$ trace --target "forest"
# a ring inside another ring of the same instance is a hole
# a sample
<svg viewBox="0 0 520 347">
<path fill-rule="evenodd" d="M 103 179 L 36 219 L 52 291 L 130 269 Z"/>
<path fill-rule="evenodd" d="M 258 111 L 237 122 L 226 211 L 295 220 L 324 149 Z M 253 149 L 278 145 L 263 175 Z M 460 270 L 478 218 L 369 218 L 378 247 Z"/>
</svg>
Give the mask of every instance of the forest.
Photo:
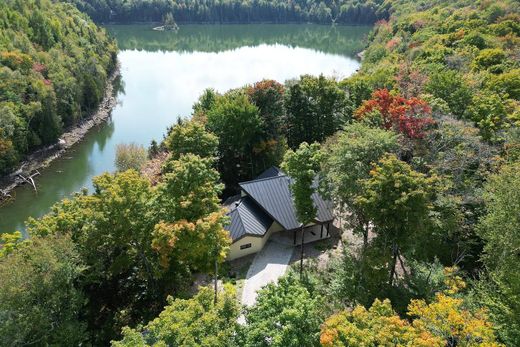
<svg viewBox="0 0 520 347">
<path fill-rule="evenodd" d="M 359 73 L 343 80 L 307 75 L 281 83 L 267 79 L 222 93 L 208 88 L 194 105 L 191 117 L 170 126 L 161 142 L 153 142 L 146 153 L 131 146 L 121 147 L 117 172 L 95 177 L 93 194 L 83 191 L 56 204 L 48 215 L 27 221 L 30 238 L 23 240 L 20 233 L 0 235 L 0 345 L 216 346 L 520 346 L 520 111 L 520 5 L 514 0 L 489 1 L 449 0 L 427 1 L 391 0 L 382 5 L 391 17 L 376 24 L 370 36 Z M 251 179 L 272 165 L 280 166 L 295 180 L 291 186 L 302 225 L 316 212 L 308 201 L 316 188 L 334 203 L 338 217 L 359 241 L 359 246 L 343 241 L 343 248 L 322 268 L 308 259 L 299 278 L 297 268 L 260 291 L 255 305 L 243 309 L 238 302 L 236 280 L 227 275 L 225 260 L 230 245 L 222 199 L 237 192 L 237 183 Z M 189 289 L 196 274 L 218 275 L 223 285 L 216 295 L 211 287 L 201 287 L 195 294 Z M 319 187 L 312 185 L 318 175 Z M 215 262 L 221 271 L 214 274 Z"/>
<path fill-rule="evenodd" d="M 77 123 L 94 111 L 102 99 L 107 79 L 115 67 L 117 50 L 115 42 L 108 37 L 103 29 L 99 28 L 86 16 L 69 4 L 54 3 L 49 0 L 7 0 L 0 3 L 0 175 L 8 173 L 28 153 L 48 145 L 54 144 L 65 129 Z"/>
<path fill-rule="evenodd" d="M 227 1 L 215 0 L 131 0 L 127 1 L 115 0 L 65 0 L 74 4 L 82 11 L 90 15 L 95 22 L 110 23 L 161 22 L 167 13 L 172 13 L 175 20 L 179 23 L 303 23 L 308 22 L 324 24 L 336 23 L 341 24 L 371 24 L 386 16 L 386 7 L 380 6 L 384 1 L 378 0 L 361 1 L 357 0 L 332 0 L 320 1 L 298 0 L 254 0 L 250 1 L 236 0 Z"/>
</svg>

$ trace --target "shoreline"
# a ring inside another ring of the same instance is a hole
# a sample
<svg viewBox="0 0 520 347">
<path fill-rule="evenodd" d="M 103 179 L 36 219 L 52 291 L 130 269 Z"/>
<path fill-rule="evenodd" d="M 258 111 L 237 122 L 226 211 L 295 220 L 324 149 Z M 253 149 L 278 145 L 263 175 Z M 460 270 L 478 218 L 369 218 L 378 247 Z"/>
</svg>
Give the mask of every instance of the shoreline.
<svg viewBox="0 0 520 347">
<path fill-rule="evenodd" d="M 59 158 L 71 147 L 82 140 L 84 137 L 92 128 L 105 122 L 110 118 L 112 110 L 117 105 L 117 97 L 113 95 L 114 89 L 114 82 L 120 75 L 120 64 L 118 63 L 107 81 L 103 99 L 94 112 L 77 124 L 71 127 L 61 135 L 56 143 L 44 148 L 31 153 L 9 174 L 0 178 L 0 206 L 3 201 L 8 201 L 15 198 L 11 193 L 19 186 L 27 182 L 20 175 L 26 177 L 31 175 L 41 169 L 48 167 L 55 159 Z"/>
</svg>

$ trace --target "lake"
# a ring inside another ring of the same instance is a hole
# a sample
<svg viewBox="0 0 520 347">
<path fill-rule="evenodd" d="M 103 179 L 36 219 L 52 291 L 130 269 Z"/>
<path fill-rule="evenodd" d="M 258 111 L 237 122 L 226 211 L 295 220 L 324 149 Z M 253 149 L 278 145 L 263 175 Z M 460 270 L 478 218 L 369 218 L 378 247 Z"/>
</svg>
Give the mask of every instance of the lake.
<svg viewBox="0 0 520 347">
<path fill-rule="evenodd" d="M 38 217 L 49 211 L 54 203 L 83 188 L 91 189 L 91 178 L 106 171 L 114 171 L 115 148 L 117 144 L 133 142 L 148 146 L 153 139 L 160 140 L 168 127 L 180 117 L 190 117 L 192 104 L 207 87 L 221 92 L 265 79 L 273 79 L 281 82 L 307 74 L 332 76 L 338 78 L 348 77 L 358 69 L 359 62 L 355 54 L 362 50 L 370 27 L 359 27 L 304 25 L 267 25 L 185 25 L 177 32 L 154 32 L 149 25 L 129 25 L 107 26 L 107 30 L 117 39 L 120 49 L 119 58 L 121 65 L 121 87 L 118 93 L 118 104 L 113 111 L 110 121 L 92 131 L 61 158 L 55 161 L 37 177 L 38 194 L 27 187 L 16 189 L 16 201 L 0 209 L 0 232 L 10 232 L 24 229 L 24 221 L 30 217 Z"/>
</svg>

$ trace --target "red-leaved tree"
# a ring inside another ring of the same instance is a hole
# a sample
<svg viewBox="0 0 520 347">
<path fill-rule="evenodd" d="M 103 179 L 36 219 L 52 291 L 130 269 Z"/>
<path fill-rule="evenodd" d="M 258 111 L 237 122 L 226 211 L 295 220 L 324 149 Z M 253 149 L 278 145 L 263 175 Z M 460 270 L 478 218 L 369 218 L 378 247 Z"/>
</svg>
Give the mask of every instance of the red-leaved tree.
<svg viewBox="0 0 520 347">
<path fill-rule="evenodd" d="M 362 119 L 373 114 L 377 110 L 381 117 L 381 125 L 387 129 L 393 129 L 412 139 L 419 139 L 424 137 L 426 128 L 435 123 L 431 116 L 431 109 L 425 101 L 415 97 L 405 98 L 400 95 L 393 95 L 386 89 L 381 89 L 373 92 L 371 99 L 364 101 L 354 114 L 357 119 Z"/>
</svg>

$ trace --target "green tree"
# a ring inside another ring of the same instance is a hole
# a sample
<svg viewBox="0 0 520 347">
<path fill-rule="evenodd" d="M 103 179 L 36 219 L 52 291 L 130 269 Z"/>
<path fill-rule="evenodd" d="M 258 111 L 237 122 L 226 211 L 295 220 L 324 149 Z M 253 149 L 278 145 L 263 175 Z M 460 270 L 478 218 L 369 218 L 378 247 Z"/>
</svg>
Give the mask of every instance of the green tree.
<svg viewBox="0 0 520 347">
<path fill-rule="evenodd" d="M 316 181 L 318 173 L 320 169 L 321 159 L 320 145 L 317 142 L 310 145 L 305 142 L 303 142 L 296 151 L 289 150 L 285 155 L 282 165 L 283 170 L 291 177 L 290 189 L 292 194 L 296 210 L 296 214 L 301 227 L 302 238 L 301 245 L 300 276 L 302 278 L 303 270 L 303 263 L 305 226 L 313 222 L 316 217 L 317 209 L 312 198 L 316 190 Z"/>
<path fill-rule="evenodd" d="M 218 148 L 218 138 L 213 134 L 205 130 L 204 125 L 194 120 L 182 121 L 170 130 L 165 140 L 165 144 L 173 159 L 177 160 L 183 154 L 191 153 L 199 156 L 202 158 L 212 158 L 216 156 Z"/>
<path fill-rule="evenodd" d="M 467 109 L 465 115 L 466 118 L 473 121 L 480 130 L 483 138 L 488 141 L 496 141 L 500 139 L 499 133 L 506 123 L 508 113 L 503 99 L 498 94 L 486 91 L 477 93 L 473 96 L 471 105 Z"/>
<path fill-rule="evenodd" d="M 160 222 L 154 226 L 152 248 L 160 254 L 162 266 L 167 269 L 178 262 L 191 269 L 204 270 L 210 269 L 215 261 L 221 262 L 225 259 L 230 241 L 228 232 L 224 230 L 223 226 L 226 221 L 223 210 L 221 209 L 219 195 L 223 188 L 219 181 L 219 174 L 212 166 L 212 160 L 208 158 L 201 158 L 192 154 L 182 155 L 178 161 L 171 161 L 167 164 L 169 168 L 156 190 L 156 195 L 152 203 L 154 219 Z"/>
<path fill-rule="evenodd" d="M 443 240 L 441 246 L 437 248 L 435 254 L 443 264 L 450 264 L 454 261 L 467 270 L 479 268 L 479 258 L 482 247 L 481 238 L 476 234 L 475 226 L 485 207 L 482 196 L 483 184 L 499 160 L 497 148 L 482 141 L 479 130 L 469 122 L 446 117 L 441 117 L 437 119 L 437 126 L 427 134 L 412 163 L 416 170 L 423 172 L 430 170 L 440 177 L 442 183 L 446 188 L 443 195 L 445 203 L 451 204 L 454 212 L 451 218 L 443 218 L 444 225 Z"/>
<path fill-rule="evenodd" d="M 520 341 L 520 268 L 518 260 L 518 250 L 520 246 L 520 192 L 517 188 L 520 183 L 520 163 L 512 163 L 502 168 L 500 172 L 494 175 L 488 180 L 484 196 L 487 212 L 481 220 L 477 229 L 478 233 L 483 239 L 485 243 L 482 258 L 487 274 L 484 278 L 484 282 L 477 291 L 477 300 L 489 307 L 491 315 L 497 326 L 500 337 L 509 345 L 518 345 Z"/>
<path fill-rule="evenodd" d="M 70 200 L 65 200 L 55 205 L 50 213 L 38 220 L 29 220 L 28 227 L 30 235 L 63 235 L 71 232 L 71 238 L 82 261 L 87 267 L 82 276 L 80 283 L 89 299 L 87 314 L 89 329 L 92 333 L 92 343 L 102 344 L 114 337 L 113 333 L 123 326 L 133 323 L 150 314 L 154 314 L 162 300 L 162 287 L 169 288 L 178 286 L 182 282 L 169 279 L 160 288 L 157 274 L 159 267 L 159 257 L 152 247 L 152 233 L 155 221 L 147 216 L 150 210 L 149 203 L 152 197 L 151 187 L 148 181 L 132 169 L 115 175 L 104 174 L 93 179 L 94 191 L 93 195 L 79 194 Z M 178 268 L 179 272 L 185 274 L 184 269 Z"/>
<path fill-rule="evenodd" d="M 132 169 L 138 171 L 140 171 L 144 165 L 147 159 L 147 153 L 145 149 L 142 145 L 138 145 L 134 143 L 128 144 L 118 144 L 116 147 L 116 155 L 115 164 L 118 171 L 124 171 Z"/>
<path fill-rule="evenodd" d="M 297 280 L 295 276 L 291 274 L 280 279 L 277 284 L 270 283 L 259 292 L 256 304 L 246 310 L 245 318 L 247 323 L 240 333 L 241 340 L 239 345 L 252 346 L 304 347 L 313 346 L 319 346 L 319 329 L 323 316 L 319 294 L 310 291 Z"/>
<path fill-rule="evenodd" d="M 349 106 L 349 101 L 345 92 L 339 88 L 338 84 L 335 80 L 326 78 L 322 75 L 318 77 L 304 75 L 299 80 L 293 81 L 287 86 L 285 104 L 287 115 L 287 135 L 289 147 L 294 149 L 298 147 L 301 142 L 321 142 L 338 130 L 349 120 L 351 115 L 348 114 Z"/>
<path fill-rule="evenodd" d="M 395 270 L 397 261 L 403 251 L 413 255 L 415 240 L 422 239 L 422 234 L 435 235 L 430 234 L 432 228 L 430 214 L 434 207 L 435 189 L 437 179 L 433 177 L 428 178 L 423 174 L 415 171 L 407 164 L 401 161 L 392 153 L 382 158 L 370 173 L 370 178 L 362 181 L 362 192 L 356 199 L 356 203 L 360 205 L 373 225 L 373 230 L 377 236 L 376 242 L 384 249 L 388 248 L 392 258 L 389 263 L 389 285 L 392 285 L 396 274 Z"/>
<path fill-rule="evenodd" d="M 467 108 L 470 104 L 472 99 L 472 92 L 460 73 L 452 70 L 448 70 L 446 71 L 439 71 L 430 75 L 430 79 L 426 86 L 425 90 L 427 91 L 436 97 L 444 100 L 448 105 L 452 113 L 458 117 L 462 117 Z"/>
<path fill-rule="evenodd" d="M 11 253 L 23 243 L 23 238 L 21 232 L 17 231 L 18 232 L 10 233 L 4 233 L 0 234 L 0 258 L 4 257 L 10 254 Z"/>
<path fill-rule="evenodd" d="M 219 174 L 212 166 L 212 162 L 211 158 L 202 158 L 193 154 L 187 154 L 182 156 L 177 160 L 169 160 L 164 166 L 162 182 L 157 186 L 152 213 L 157 216 L 157 220 L 169 221 L 184 220 L 193 221 L 206 215 L 220 210 L 220 202 L 219 195 L 224 187 L 219 182 Z"/>
<path fill-rule="evenodd" d="M 159 312 L 167 294 L 176 294 L 189 284 L 191 272 L 195 270 L 204 271 L 216 261 L 221 261 L 225 258 L 230 235 L 222 228 L 226 220 L 220 207 L 218 196 L 221 187 L 218 183 L 218 173 L 211 167 L 212 161 L 189 154 L 181 157 L 178 161 L 171 161 L 171 171 L 163 175 L 163 181 L 153 188 L 147 179 L 132 170 L 114 174 L 105 174 L 93 179 L 94 191 L 93 195 L 79 194 L 54 206 L 51 213 L 38 220 L 30 220 L 28 229 L 31 235 L 62 235 L 71 232 L 71 237 L 83 262 L 87 267 L 79 281 L 89 299 L 86 312 L 92 344 L 104 344 L 115 337 L 122 327 L 148 320 Z"/>
<path fill-rule="evenodd" d="M 208 111 L 213 107 L 218 96 L 218 94 L 214 89 L 210 88 L 204 90 L 202 94 L 199 98 L 197 102 L 193 105 L 193 110 L 195 114 L 196 115 L 201 113 L 205 114 L 204 113 Z"/>
<path fill-rule="evenodd" d="M 313 222 L 317 211 L 312 199 L 315 189 L 315 179 L 320 169 L 321 159 L 320 145 L 316 143 L 309 145 L 304 141 L 295 152 L 291 150 L 286 153 L 282 167 L 285 171 L 292 179 L 290 187 L 294 200 L 298 219 L 303 226 Z"/>
<path fill-rule="evenodd" d="M 224 182 L 228 185 L 233 185 L 238 182 L 250 179 L 254 176 L 253 157 L 253 148 L 260 141 L 262 132 L 263 122 L 260 116 L 258 108 L 251 103 L 246 95 L 239 91 L 232 91 L 225 95 L 217 98 L 213 106 L 206 112 L 207 120 L 206 127 L 219 138 L 219 158 L 218 167 Z"/>
<path fill-rule="evenodd" d="M 25 1 L 12 0 L 0 2 L 0 109 L 3 117 L 0 123 L 0 163 L 0 172 L 5 173 L 12 169 L 20 159 L 31 151 L 55 143 L 66 127 L 73 125 L 82 118 L 82 113 L 94 109 L 101 101 L 108 76 L 116 65 L 116 46 L 103 29 L 98 28 L 86 15 L 80 13 L 73 5 L 47 0 L 33 0 Z M 9 123 L 9 128 L 5 128 L 3 123 Z"/>
<path fill-rule="evenodd" d="M 285 112 L 284 107 L 284 97 L 285 89 L 283 85 L 273 80 L 263 80 L 248 87 L 246 87 L 246 91 L 253 104 L 259 108 L 260 115 L 263 120 L 264 130 L 266 138 L 278 139 L 284 132 L 283 127 L 284 116 Z"/>
<path fill-rule="evenodd" d="M 398 135 L 391 131 L 370 127 L 357 121 L 348 125 L 335 136 L 330 138 L 326 143 L 323 150 L 324 158 L 322 169 L 325 186 L 323 190 L 339 205 L 341 211 L 346 214 L 345 222 L 352 228 L 354 232 L 363 235 L 365 246 L 368 241 L 368 220 L 361 206 L 356 205 L 356 198 L 363 190 L 361 180 L 369 178 L 370 172 L 374 163 L 378 161 L 387 153 L 396 152 L 398 145 Z"/>
<path fill-rule="evenodd" d="M 44 237 L 33 237 L 28 241 L 21 244 L 12 252 L 0 258 L 0 315 L 1 319 L 0 330 L 0 344 L 6 346 L 47 345 L 62 346 L 81 345 L 86 339 L 85 323 L 81 321 L 85 300 L 84 294 L 75 286 L 86 269 L 71 240 L 67 235 Z"/>
<path fill-rule="evenodd" d="M 168 346 L 204 346 L 208 347 L 219 346 L 230 346 L 236 331 L 239 309 L 234 288 L 225 286 L 223 291 L 219 293 L 217 303 L 214 303 L 212 289 L 203 286 L 194 297 L 189 299 L 178 299 L 168 298 L 168 304 L 159 316 L 145 326 L 134 329 L 127 327 L 123 328 L 123 337 L 121 341 L 112 341 L 112 347 L 134 347 L 157 346 L 161 345 Z"/>
</svg>

